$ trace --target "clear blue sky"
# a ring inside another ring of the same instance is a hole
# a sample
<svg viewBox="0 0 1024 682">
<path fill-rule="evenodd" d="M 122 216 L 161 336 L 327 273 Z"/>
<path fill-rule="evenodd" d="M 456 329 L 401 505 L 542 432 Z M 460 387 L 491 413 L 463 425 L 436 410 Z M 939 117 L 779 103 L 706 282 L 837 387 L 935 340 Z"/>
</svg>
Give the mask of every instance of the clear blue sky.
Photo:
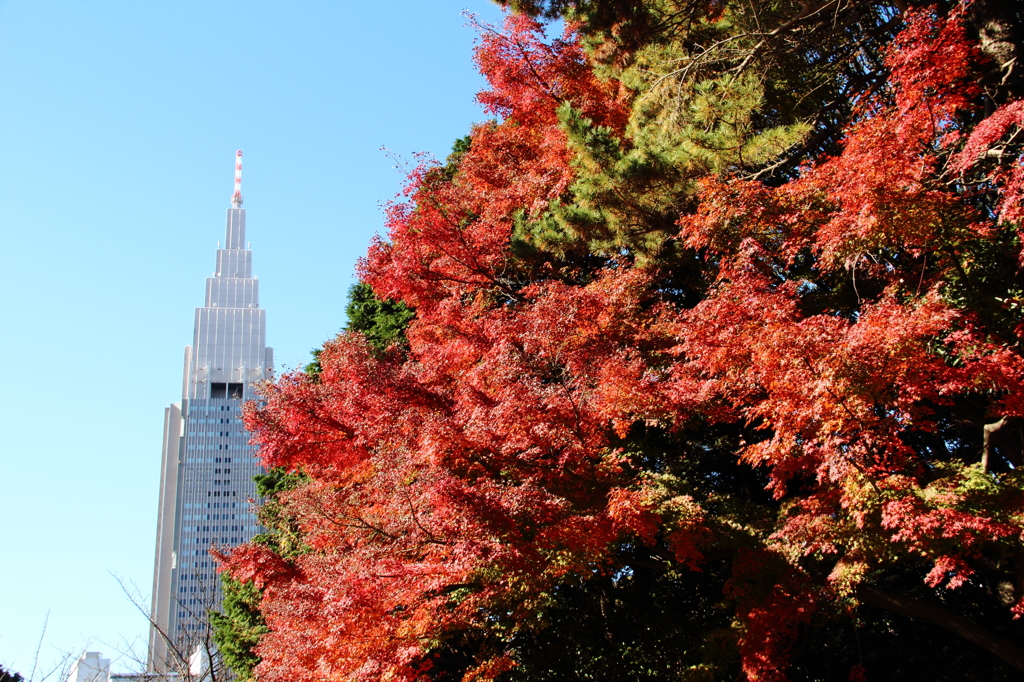
<svg viewBox="0 0 1024 682">
<path fill-rule="evenodd" d="M 121 592 L 111 573 L 138 585 L 148 601 L 151 580 L 163 408 L 179 398 L 183 347 L 190 342 L 194 306 L 201 305 L 232 190 L 234 151 L 244 149 L 244 195 L 254 262 L 278 366 L 295 367 L 345 323 L 344 308 L 355 262 L 382 224 L 380 206 L 399 191 L 403 179 L 381 147 L 406 157 L 423 150 L 442 158 L 482 115 L 473 96 L 483 86 L 470 57 L 475 34 L 461 14 L 464 8 L 497 22 L 501 13 L 486 0 L 93 1 L 0 0 L 0 353 L 5 365 L 0 398 L 0 663 L 28 676 L 44 617 L 50 612 L 39 667 L 87 647 L 111 655 L 145 634 L 145 623 Z M 133 666 L 125 659 L 114 670 Z"/>
</svg>

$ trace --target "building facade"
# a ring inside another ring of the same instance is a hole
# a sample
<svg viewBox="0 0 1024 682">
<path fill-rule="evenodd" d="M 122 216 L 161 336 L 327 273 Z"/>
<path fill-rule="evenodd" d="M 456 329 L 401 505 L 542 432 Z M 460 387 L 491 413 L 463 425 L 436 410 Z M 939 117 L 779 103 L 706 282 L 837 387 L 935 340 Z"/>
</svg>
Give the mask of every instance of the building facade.
<svg viewBox="0 0 1024 682">
<path fill-rule="evenodd" d="M 66 682 L 109 682 L 111 661 L 109 658 L 103 658 L 100 652 L 85 652 L 71 666 Z"/>
<path fill-rule="evenodd" d="M 227 215 L 224 245 L 216 251 L 216 270 L 206 281 L 205 305 L 196 309 L 192 344 L 185 349 L 181 400 L 165 409 L 163 448 L 149 647 L 150 672 L 171 672 L 187 662 L 188 655 L 209 641 L 207 610 L 219 608 L 221 596 L 210 547 L 233 547 L 252 538 L 260 530 L 250 502 L 256 497 L 253 478 L 261 469 L 240 418 L 243 401 L 255 398 L 254 385 L 270 377 L 274 353 L 265 344 L 265 311 L 259 308 L 258 279 L 252 276 L 252 254 L 245 240 L 246 214 L 241 205 L 241 152 L 237 153 L 235 192 Z"/>
</svg>

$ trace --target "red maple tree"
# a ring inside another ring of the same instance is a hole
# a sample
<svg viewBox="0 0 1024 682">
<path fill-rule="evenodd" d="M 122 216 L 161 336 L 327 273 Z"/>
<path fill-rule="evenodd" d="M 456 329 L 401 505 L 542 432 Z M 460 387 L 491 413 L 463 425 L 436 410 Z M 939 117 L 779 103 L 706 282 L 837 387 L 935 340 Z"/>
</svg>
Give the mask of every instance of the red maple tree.
<svg viewBox="0 0 1024 682">
<path fill-rule="evenodd" d="M 304 547 L 289 555 L 257 541 L 223 559 L 235 579 L 256 582 L 268 631 L 258 646 L 257 679 L 513 679 L 530 667 L 524 642 L 536 642 L 574 586 L 635 583 L 644 570 L 682 583 L 720 576 L 716 606 L 734 625 L 704 636 L 704 651 L 663 654 L 694 679 L 716 679 L 733 664 L 709 661 L 707 648 L 722 644 L 750 680 L 783 680 L 797 634 L 812 623 L 852 620 L 859 603 L 935 623 L 1022 670 L 1024 654 L 996 632 L 928 599 L 928 595 L 985 592 L 1008 614 L 1024 612 L 1021 441 L 1012 429 L 1024 412 L 1021 306 L 1022 99 L 986 48 L 982 11 L 970 5 L 892 9 L 829 2 L 765 10 L 725 2 L 519 3 L 502 31 L 483 26 L 476 60 L 491 86 L 479 99 L 494 120 L 474 127 L 468 145 L 445 164 L 424 163 L 411 173 L 403 198 L 388 209 L 387 236 L 373 244 L 359 271 L 378 298 L 402 302 L 416 312 L 402 342 L 381 349 L 353 330 L 325 344 L 318 374 L 283 375 L 246 414 L 266 466 L 304 471 L 308 482 L 277 496 Z M 548 41 L 536 12 L 569 12 L 566 35 Z M 852 679 L 864 678 L 864 661 L 846 661 Z M 811 110 L 792 104 L 803 88 Z"/>
</svg>

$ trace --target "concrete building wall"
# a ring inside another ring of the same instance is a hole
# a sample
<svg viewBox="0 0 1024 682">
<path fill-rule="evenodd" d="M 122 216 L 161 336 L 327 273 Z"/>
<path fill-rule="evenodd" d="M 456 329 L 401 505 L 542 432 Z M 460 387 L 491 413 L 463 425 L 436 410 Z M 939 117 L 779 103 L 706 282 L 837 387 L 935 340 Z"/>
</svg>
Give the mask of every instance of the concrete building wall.
<svg viewBox="0 0 1024 682">
<path fill-rule="evenodd" d="M 184 423 L 181 403 L 176 403 L 165 409 L 160 493 L 159 501 L 151 617 L 152 621 L 149 644 L 149 651 L 155 660 L 166 660 L 168 653 L 165 635 L 170 631 L 172 570 L 176 567 L 175 545 L 178 495 L 178 471 Z"/>
<path fill-rule="evenodd" d="M 67 682 L 108 682 L 110 675 L 110 668 L 111 662 L 109 658 L 102 658 L 100 652 L 85 652 L 81 657 L 73 663 L 68 676 Z"/>
</svg>

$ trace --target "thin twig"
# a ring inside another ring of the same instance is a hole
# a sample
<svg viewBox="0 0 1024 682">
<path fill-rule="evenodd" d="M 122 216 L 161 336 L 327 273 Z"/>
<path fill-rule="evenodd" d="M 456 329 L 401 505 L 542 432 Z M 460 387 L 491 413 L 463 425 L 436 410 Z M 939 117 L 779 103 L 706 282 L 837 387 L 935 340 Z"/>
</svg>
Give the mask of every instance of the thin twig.
<svg viewBox="0 0 1024 682">
<path fill-rule="evenodd" d="M 50 611 L 47 610 L 35 651 L 32 668 L 29 678 L 30 682 L 33 682 L 37 668 L 41 649 L 47 628 Z"/>
</svg>

